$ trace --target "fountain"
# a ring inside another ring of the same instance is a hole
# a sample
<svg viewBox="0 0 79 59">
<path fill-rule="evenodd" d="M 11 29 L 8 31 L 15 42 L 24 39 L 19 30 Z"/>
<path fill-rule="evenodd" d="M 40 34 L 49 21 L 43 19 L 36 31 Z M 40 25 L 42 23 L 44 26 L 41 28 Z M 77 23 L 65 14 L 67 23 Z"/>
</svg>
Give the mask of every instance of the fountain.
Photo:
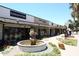
<svg viewBox="0 0 79 59">
<path fill-rule="evenodd" d="M 46 43 L 40 40 L 37 40 L 36 37 L 36 32 L 32 29 L 31 28 L 29 35 L 30 33 L 30 40 L 23 40 L 17 43 L 17 44 L 19 47 L 21 51 L 26 52 L 37 52 L 45 50 L 47 48 Z"/>
</svg>

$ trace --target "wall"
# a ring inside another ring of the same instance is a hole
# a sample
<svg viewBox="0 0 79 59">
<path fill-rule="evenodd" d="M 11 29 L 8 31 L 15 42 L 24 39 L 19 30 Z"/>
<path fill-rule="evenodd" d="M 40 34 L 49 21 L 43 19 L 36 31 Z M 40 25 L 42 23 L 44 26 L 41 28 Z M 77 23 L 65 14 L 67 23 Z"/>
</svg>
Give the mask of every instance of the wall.
<svg viewBox="0 0 79 59">
<path fill-rule="evenodd" d="M 9 24 L 5 23 L 4 26 L 7 27 L 14 27 L 25 28 L 29 28 L 31 27 L 27 25 L 17 24 Z"/>
<path fill-rule="evenodd" d="M 26 15 L 26 21 L 30 22 L 34 22 L 34 17 L 29 15 Z"/>
<path fill-rule="evenodd" d="M 17 21 L 22 20 L 23 21 L 34 22 L 34 17 L 31 16 L 26 14 L 26 19 L 19 18 L 10 16 L 10 9 L 2 7 L 1 5 L 0 8 L 0 17 L 9 18 L 17 20 Z"/>
<path fill-rule="evenodd" d="M 37 23 L 41 24 L 42 25 L 49 25 L 48 21 L 44 20 L 40 18 L 34 17 L 34 22 Z"/>
<path fill-rule="evenodd" d="M 2 7 L 0 5 L 0 17 L 6 17 L 6 18 L 10 16 L 10 10 Z"/>
<path fill-rule="evenodd" d="M 23 19 L 18 18 L 14 17 L 11 17 L 10 14 L 10 9 L 6 8 L 0 6 L 0 17 L 8 18 L 20 20 L 25 20 Z"/>
<path fill-rule="evenodd" d="M 3 26 L 0 22 L 0 41 L 2 38 L 2 28 Z"/>
</svg>

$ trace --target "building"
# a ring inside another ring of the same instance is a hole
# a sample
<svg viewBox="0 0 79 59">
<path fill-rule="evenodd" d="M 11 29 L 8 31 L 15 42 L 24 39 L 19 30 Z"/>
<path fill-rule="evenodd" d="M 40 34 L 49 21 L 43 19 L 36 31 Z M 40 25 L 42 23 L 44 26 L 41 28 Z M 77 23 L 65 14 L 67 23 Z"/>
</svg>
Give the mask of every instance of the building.
<svg viewBox="0 0 79 59">
<path fill-rule="evenodd" d="M 21 40 L 24 40 L 29 39 L 30 35 L 29 37 L 29 32 L 31 28 L 34 28 L 37 33 L 38 33 L 37 37 L 38 39 L 43 37 L 46 36 L 52 36 L 57 35 L 63 33 L 66 28 L 65 26 L 58 25 L 53 23 L 41 18 L 27 14 L 22 12 L 11 9 L 0 5 L 0 45 L 4 44 L 8 44 L 7 43 L 11 45 L 15 44 L 16 43 Z"/>
</svg>

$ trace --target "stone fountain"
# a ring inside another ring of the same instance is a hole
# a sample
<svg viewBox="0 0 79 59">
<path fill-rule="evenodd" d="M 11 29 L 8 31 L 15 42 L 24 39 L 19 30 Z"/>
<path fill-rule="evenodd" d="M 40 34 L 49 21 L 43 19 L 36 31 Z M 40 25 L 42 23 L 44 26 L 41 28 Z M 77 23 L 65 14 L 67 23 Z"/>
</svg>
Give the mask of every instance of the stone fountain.
<svg viewBox="0 0 79 59">
<path fill-rule="evenodd" d="M 36 34 L 34 30 L 32 29 L 29 34 L 30 34 L 30 39 L 28 40 L 23 40 L 17 43 L 17 44 L 19 47 L 21 51 L 26 52 L 37 52 L 45 50 L 47 47 L 45 42 L 40 40 L 37 40 L 36 38 Z"/>
</svg>

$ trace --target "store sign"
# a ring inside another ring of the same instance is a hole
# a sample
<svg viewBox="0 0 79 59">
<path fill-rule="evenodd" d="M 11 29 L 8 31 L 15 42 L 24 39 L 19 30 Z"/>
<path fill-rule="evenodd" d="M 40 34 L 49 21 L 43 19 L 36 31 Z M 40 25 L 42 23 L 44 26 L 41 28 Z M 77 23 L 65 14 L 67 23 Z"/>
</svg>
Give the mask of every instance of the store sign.
<svg viewBox="0 0 79 59">
<path fill-rule="evenodd" d="M 19 18 L 26 19 L 26 14 L 13 10 L 10 10 L 10 16 Z"/>
</svg>

